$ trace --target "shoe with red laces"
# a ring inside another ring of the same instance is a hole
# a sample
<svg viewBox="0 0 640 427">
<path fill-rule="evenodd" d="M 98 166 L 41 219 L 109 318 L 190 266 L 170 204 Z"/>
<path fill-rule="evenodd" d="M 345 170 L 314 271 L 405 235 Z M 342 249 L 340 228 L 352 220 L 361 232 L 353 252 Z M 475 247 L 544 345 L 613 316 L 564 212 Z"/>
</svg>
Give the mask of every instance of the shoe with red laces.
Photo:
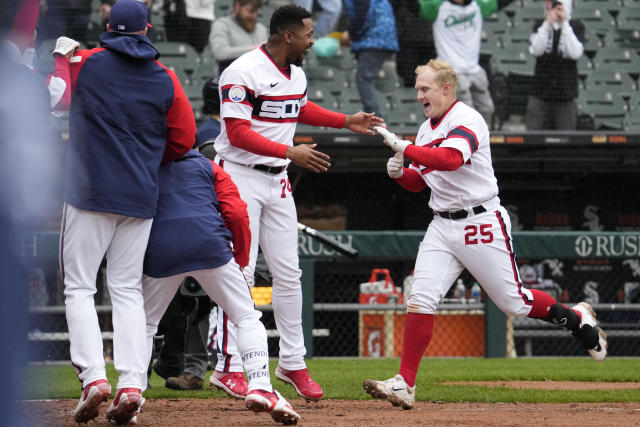
<svg viewBox="0 0 640 427">
<path fill-rule="evenodd" d="M 237 372 L 225 373 L 215 370 L 210 377 L 210 388 L 215 388 L 224 391 L 231 396 L 238 399 L 246 399 L 248 388 L 248 384 L 242 372 Z"/>
<path fill-rule="evenodd" d="M 82 391 L 81 397 L 74 412 L 74 418 L 77 423 L 86 423 L 99 415 L 99 407 L 102 402 L 106 401 L 111 392 L 111 387 L 105 379 L 101 379 L 93 382 L 84 387 Z"/>
<path fill-rule="evenodd" d="M 284 425 L 295 425 L 301 418 L 299 414 L 295 412 L 291 406 L 276 390 L 269 392 L 262 390 L 251 390 L 245 399 L 245 404 L 248 409 L 254 412 L 269 412 L 273 420 Z"/>
<path fill-rule="evenodd" d="M 106 416 L 108 420 L 112 420 L 119 424 L 129 424 L 135 416 L 137 422 L 137 413 L 142 403 L 141 390 L 136 388 L 123 388 L 118 390 L 115 399 L 112 401 Z"/>
<path fill-rule="evenodd" d="M 276 377 L 282 381 L 291 384 L 299 395 L 309 401 L 317 401 L 323 398 L 323 394 L 322 388 L 311 378 L 307 369 L 294 370 L 290 371 L 284 369 L 278 366 L 275 372 Z"/>
</svg>

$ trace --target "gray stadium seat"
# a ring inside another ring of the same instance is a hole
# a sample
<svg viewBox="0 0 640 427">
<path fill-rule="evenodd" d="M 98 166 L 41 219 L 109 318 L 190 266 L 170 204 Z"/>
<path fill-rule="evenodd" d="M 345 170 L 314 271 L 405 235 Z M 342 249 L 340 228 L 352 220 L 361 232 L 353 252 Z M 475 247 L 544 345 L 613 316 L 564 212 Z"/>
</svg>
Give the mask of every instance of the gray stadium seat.
<svg viewBox="0 0 640 427">
<path fill-rule="evenodd" d="M 637 91 L 637 83 L 631 78 L 629 74 L 623 71 L 619 71 L 615 69 L 610 68 L 608 69 L 602 69 L 592 70 L 587 76 L 585 82 L 585 86 L 587 90 L 604 90 L 609 91 L 623 95 L 630 95 Z"/>
<path fill-rule="evenodd" d="M 595 130 L 622 130 L 624 121 L 627 114 L 627 107 L 625 102 L 622 97 L 613 92 L 604 90 L 586 90 L 579 93 L 578 101 L 578 109 L 579 115 L 591 117 L 593 121 Z"/>
<path fill-rule="evenodd" d="M 593 59 L 595 69 L 610 69 L 632 73 L 640 73 L 640 57 L 633 48 L 623 48 L 621 49 L 602 49 L 598 51 Z"/>
</svg>

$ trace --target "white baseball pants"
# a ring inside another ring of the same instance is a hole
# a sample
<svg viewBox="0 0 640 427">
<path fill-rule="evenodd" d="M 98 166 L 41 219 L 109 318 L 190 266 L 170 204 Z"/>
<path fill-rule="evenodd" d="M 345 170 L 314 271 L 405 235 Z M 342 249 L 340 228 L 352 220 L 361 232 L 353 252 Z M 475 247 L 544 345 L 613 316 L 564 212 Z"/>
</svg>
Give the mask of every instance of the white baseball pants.
<svg viewBox="0 0 640 427">
<path fill-rule="evenodd" d="M 189 275 L 198 281 L 203 289 L 209 296 L 226 313 L 237 330 L 237 347 L 248 378 L 249 390 L 259 389 L 268 391 L 272 391 L 269 373 L 267 338 L 264 326 L 260 320 L 261 313 L 255 309 L 249 288 L 238 265 L 232 259 L 226 264 L 216 268 L 188 272 L 164 278 L 153 278 L 145 275 L 142 282 L 144 301 L 144 312 L 146 316 L 146 360 L 148 365 L 152 353 L 153 337 L 157 331 L 158 325 L 167 308 L 183 280 Z M 144 379 L 146 387 L 146 370 Z"/>
<path fill-rule="evenodd" d="M 112 306 L 114 365 L 120 375 L 117 388 L 142 388 L 141 378 L 146 378 L 148 361 L 145 344 L 145 321 L 141 282 L 144 256 L 152 223 L 152 219 L 143 219 L 78 209 L 68 204 L 64 204 L 60 243 L 60 264 L 64 287 L 66 314 L 70 339 L 71 360 L 84 387 L 97 379 L 106 379 L 102 337 L 94 302 L 98 269 L 105 255 L 107 259 L 107 283 L 111 298 Z"/>
<path fill-rule="evenodd" d="M 304 357 L 306 353 L 302 325 L 302 306 L 301 271 L 299 267 L 297 216 L 295 204 L 286 170 L 280 174 L 274 175 L 225 161 L 223 165 L 224 170 L 230 174 L 240 193 L 241 198 L 247 203 L 252 237 L 249 263 L 243 271 L 249 285 L 253 286 L 258 247 L 262 250 L 273 278 L 272 303 L 276 325 L 280 335 L 279 348 L 279 365 L 286 370 L 297 370 L 306 368 Z"/>
<path fill-rule="evenodd" d="M 521 285 L 512 244 L 510 220 L 506 210 L 501 206 L 496 206 L 484 213 L 459 220 L 451 220 L 435 215 L 420 245 L 415 266 L 413 286 L 407 304 L 408 312 L 424 314 L 435 314 L 439 303 L 465 268 L 470 272 L 489 296 L 504 313 L 520 316 L 529 315 L 533 298 L 532 293 Z"/>
</svg>

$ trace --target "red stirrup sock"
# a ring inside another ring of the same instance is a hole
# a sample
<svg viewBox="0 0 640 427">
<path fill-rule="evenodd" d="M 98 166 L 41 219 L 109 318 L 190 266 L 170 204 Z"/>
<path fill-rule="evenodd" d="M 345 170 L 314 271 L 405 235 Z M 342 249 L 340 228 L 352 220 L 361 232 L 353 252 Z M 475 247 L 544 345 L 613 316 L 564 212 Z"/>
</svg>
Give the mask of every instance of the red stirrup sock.
<svg viewBox="0 0 640 427">
<path fill-rule="evenodd" d="M 533 295 L 533 301 L 531 310 L 527 317 L 533 318 L 544 319 L 548 316 L 552 306 L 558 302 L 550 295 L 545 292 L 535 289 L 530 289 L 530 291 Z"/>
<path fill-rule="evenodd" d="M 401 364 L 399 373 L 404 379 L 410 387 L 414 387 L 418 368 L 424 353 L 433 335 L 434 323 L 434 314 L 429 314 L 407 313 L 407 316 L 404 331 L 404 338 L 401 359 Z"/>
</svg>

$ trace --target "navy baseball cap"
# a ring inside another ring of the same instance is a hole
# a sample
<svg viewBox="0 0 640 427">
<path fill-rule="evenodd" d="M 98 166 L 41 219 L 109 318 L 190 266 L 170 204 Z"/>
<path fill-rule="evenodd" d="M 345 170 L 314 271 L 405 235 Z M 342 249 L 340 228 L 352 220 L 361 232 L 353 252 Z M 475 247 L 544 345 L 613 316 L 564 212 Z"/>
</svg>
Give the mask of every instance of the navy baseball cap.
<svg viewBox="0 0 640 427">
<path fill-rule="evenodd" d="M 143 30 L 144 28 L 152 26 L 148 23 L 148 9 L 143 3 L 137 0 L 119 0 L 111 9 L 109 20 L 109 28 L 113 31 L 123 33 L 131 33 Z"/>
</svg>

